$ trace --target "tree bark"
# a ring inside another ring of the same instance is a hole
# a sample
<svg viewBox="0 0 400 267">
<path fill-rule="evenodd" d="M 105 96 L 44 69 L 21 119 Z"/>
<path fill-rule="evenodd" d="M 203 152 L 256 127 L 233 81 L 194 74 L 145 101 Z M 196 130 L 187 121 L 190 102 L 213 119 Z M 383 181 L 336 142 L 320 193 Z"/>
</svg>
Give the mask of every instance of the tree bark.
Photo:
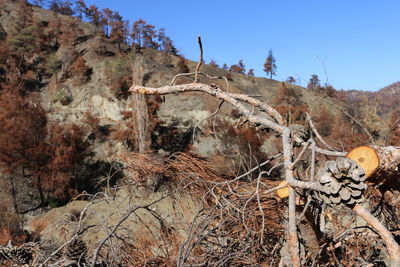
<svg viewBox="0 0 400 267">
<path fill-rule="evenodd" d="M 380 159 L 380 163 L 378 168 L 372 176 L 367 180 L 376 183 L 382 183 L 383 188 L 388 189 L 400 190 L 400 147 L 390 146 L 372 146 L 376 151 Z"/>
<path fill-rule="evenodd" d="M 135 123 L 136 129 L 136 143 L 138 147 L 139 153 L 145 153 L 149 147 L 148 140 L 150 140 L 148 130 L 149 117 L 148 110 L 148 106 L 146 100 L 146 95 L 140 94 L 134 94 L 130 97 L 131 99 L 131 104 L 133 108 L 134 116 L 133 118 Z M 140 62 L 142 58 L 136 57 L 132 66 L 132 76 L 133 84 L 142 85 L 143 73 Z"/>
</svg>

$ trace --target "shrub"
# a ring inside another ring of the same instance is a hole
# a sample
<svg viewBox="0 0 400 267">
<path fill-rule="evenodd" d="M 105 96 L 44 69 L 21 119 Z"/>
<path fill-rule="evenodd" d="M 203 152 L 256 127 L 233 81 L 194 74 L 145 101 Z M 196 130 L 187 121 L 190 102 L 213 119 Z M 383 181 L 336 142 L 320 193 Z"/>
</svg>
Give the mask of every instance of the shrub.
<svg viewBox="0 0 400 267">
<path fill-rule="evenodd" d="M 186 60 L 183 56 L 179 57 L 178 65 L 177 63 L 179 73 L 188 73 L 189 71 L 189 66 L 188 68 Z"/>
<path fill-rule="evenodd" d="M 238 172 L 242 173 L 253 167 L 258 163 L 262 162 L 268 157 L 265 153 L 261 151 L 261 147 L 263 144 L 263 140 L 261 137 L 261 133 L 254 128 L 246 124 L 237 127 L 227 120 L 217 120 L 215 124 L 215 129 L 218 134 L 219 140 L 221 140 L 221 146 L 220 151 L 223 156 L 231 155 L 230 160 L 229 161 L 223 160 L 222 165 L 228 165 L 229 172 L 224 174 L 236 176 Z M 223 171 L 223 173 L 227 171 L 226 166 Z M 213 127 L 211 124 L 209 127 Z M 219 166 L 218 168 L 222 170 Z"/>
<path fill-rule="evenodd" d="M 128 91 L 130 87 L 132 84 L 132 77 L 130 76 L 122 76 L 114 79 L 112 81 L 110 86 L 112 91 L 114 91 L 115 96 L 119 99 L 127 99 L 129 95 L 129 93 Z"/>
<path fill-rule="evenodd" d="M 71 76 L 76 78 L 78 83 L 78 84 L 82 84 L 88 82 L 93 72 L 93 69 L 87 66 L 86 60 L 82 57 L 78 57 L 71 65 L 69 69 L 70 73 L 71 71 Z"/>
<path fill-rule="evenodd" d="M 3 214 L 0 218 L 0 245 L 6 245 L 10 239 L 15 244 L 20 244 L 24 242 L 27 238 L 26 233 L 21 229 L 22 224 L 22 220 L 18 215 L 11 211 L 12 203 L 9 201 L 2 199 L 2 203 L 0 203 L 0 214 Z"/>
<path fill-rule="evenodd" d="M 290 86 L 287 86 L 283 81 L 277 91 L 273 100 L 273 104 L 275 108 L 280 113 L 281 113 L 285 120 L 288 124 L 295 123 L 300 124 L 304 123 L 306 117 L 305 115 L 308 110 L 307 105 L 301 100 L 302 96 L 301 92 Z"/>
<path fill-rule="evenodd" d="M 335 119 L 334 116 L 330 113 L 326 107 L 322 107 L 320 110 L 319 117 L 318 115 L 317 122 L 317 128 L 319 132 L 322 136 L 327 137 L 332 133 L 333 127 L 332 122 L 336 120 Z"/>
</svg>

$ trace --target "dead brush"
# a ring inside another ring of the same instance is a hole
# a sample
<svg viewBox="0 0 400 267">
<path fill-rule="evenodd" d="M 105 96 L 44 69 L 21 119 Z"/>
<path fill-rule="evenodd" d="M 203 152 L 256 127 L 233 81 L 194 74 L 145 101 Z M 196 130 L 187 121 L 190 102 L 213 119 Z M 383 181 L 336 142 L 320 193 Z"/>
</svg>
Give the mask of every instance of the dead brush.
<svg viewBox="0 0 400 267">
<path fill-rule="evenodd" d="M 144 227 L 138 231 L 142 234 L 129 237 L 121 238 L 113 238 L 107 241 L 100 253 L 100 257 L 107 262 L 112 262 L 119 266 L 161 266 L 159 267 L 175 266 L 175 261 L 179 248 L 179 240 L 176 234 L 172 230 L 162 226 L 166 222 L 162 221 L 161 225 L 160 234 L 159 236 L 153 232 L 148 228 Z"/>
<path fill-rule="evenodd" d="M 205 208 L 196 218 L 191 227 L 188 239 L 182 244 L 178 258 L 179 262 L 178 266 L 203 264 L 209 266 L 242 266 L 246 265 L 257 266 L 260 264 L 267 264 L 272 266 L 278 262 L 278 257 L 279 241 L 285 233 L 284 215 L 285 205 L 282 201 L 278 201 L 273 197 L 264 197 L 260 199 L 251 195 L 240 195 L 233 191 L 229 193 L 221 193 L 220 197 L 215 205 Z M 260 202 L 262 208 L 260 211 Z"/>
<path fill-rule="evenodd" d="M 204 193 L 207 188 L 204 183 L 211 182 L 221 182 L 225 180 L 211 165 L 208 161 L 192 154 L 188 153 L 178 152 L 173 154 L 168 158 L 164 160 L 149 153 L 147 154 L 143 154 L 132 152 L 130 153 L 123 154 L 118 157 L 125 163 L 127 170 L 131 173 L 129 176 L 131 180 L 138 182 L 141 184 L 146 184 L 150 178 L 156 175 L 161 175 L 169 180 L 171 185 L 179 185 L 186 187 L 190 185 L 193 188 L 202 189 L 201 192 Z"/>
<path fill-rule="evenodd" d="M 189 188 L 192 193 L 200 198 L 202 198 L 212 185 L 213 183 L 217 182 L 221 182 L 225 181 L 226 177 L 224 177 L 215 170 L 209 161 L 189 153 L 178 152 L 171 155 L 166 161 L 166 167 L 164 175 L 170 179 L 175 185 L 179 184 L 184 188 Z"/>
<path fill-rule="evenodd" d="M 119 155 L 119 157 L 125 165 L 127 170 L 130 172 L 129 179 L 130 179 L 141 184 L 146 184 L 148 178 L 158 174 L 162 174 L 164 172 L 165 168 L 162 160 L 149 153 L 145 154 L 132 152 L 128 153 Z"/>
<path fill-rule="evenodd" d="M 166 161 L 166 174 L 170 173 L 173 178 L 179 181 L 188 177 L 188 175 L 201 180 L 206 181 L 222 181 L 223 179 L 216 169 L 211 166 L 210 162 L 193 154 L 189 153 L 178 152 L 171 155 Z"/>
</svg>

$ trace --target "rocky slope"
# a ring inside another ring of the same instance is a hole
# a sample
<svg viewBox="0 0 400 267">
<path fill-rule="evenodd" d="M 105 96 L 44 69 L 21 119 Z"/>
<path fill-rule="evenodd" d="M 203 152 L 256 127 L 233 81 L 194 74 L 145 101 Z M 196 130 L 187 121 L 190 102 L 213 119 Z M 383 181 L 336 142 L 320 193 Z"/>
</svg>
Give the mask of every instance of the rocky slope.
<svg viewBox="0 0 400 267">
<path fill-rule="evenodd" d="M 39 173 L 21 170 L 12 173 L 2 172 L 1 196 L 10 202 L 2 209 L 11 214 L 19 214 L 20 221 L 31 234 L 44 237 L 51 252 L 51 244 L 63 245 L 83 229 L 88 231 L 79 236 L 88 247 L 102 242 L 117 224 L 122 226 L 116 233 L 127 239 L 134 237 L 134 245 L 155 243 L 164 245 L 149 247 L 149 255 L 168 258 L 175 251 L 170 250 L 173 242 L 179 243 L 190 235 L 189 226 L 193 219 L 204 206 L 201 197 L 195 193 L 198 188 L 187 187 L 176 195 L 170 195 L 181 181 L 174 180 L 176 176 L 184 180 L 185 170 L 172 161 L 180 158 L 176 152 L 185 152 L 193 156 L 177 162 L 196 173 L 206 172 L 209 177 L 234 177 L 252 168 L 262 161 L 275 155 L 280 150 L 276 134 L 247 124 L 233 108 L 205 94 L 189 93 L 160 97 L 146 96 L 144 110 L 135 97 L 126 93 L 132 82 L 155 87 L 169 84 L 185 65 L 189 72 L 195 71 L 197 63 L 150 48 L 144 49 L 139 53 L 131 46 L 124 44 L 117 44 L 97 33 L 94 26 L 71 17 L 12 1 L 1 1 L 0 6 L 0 37 L 3 47 L 12 46 L 12 40 L 27 28 L 18 28 L 18 22 L 23 14 L 29 14 L 29 22 L 37 28 L 32 32 L 34 48 L 22 56 L 26 70 L 20 72 L 24 84 L 21 89 L 29 100 L 38 99 L 46 114 L 48 122 L 48 134 L 43 143 L 51 146 L 52 125 L 64 126 L 75 125 L 82 130 L 81 141 L 88 146 L 89 153 L 81 160 L 73 165 L 76 170 L 67 172 L 73 177 L 71 184 L 58 186 L 71 186 L 73 193 L 62 201 L 42 191 Z M 288 123 L 307 124 L 307 112 L 316 123 L 318 129 L 331 145 L 343 150 L 369 142 L 364 132 L 341 109 L 361 119 L 371 109 L 357 109 L 337 99 L 328 97 L 324 92 L 306 89 L 298 86 L 264 78 L 253 77 L 227 71 L 208 65 L 202 65 L 201 71 L 213 77 L 227 77 L 228 84 L 222 79 L 211 79 L 201 76 L 200 82 L 219 85 L 223 90 L 252 96 L 276 107 L 284 116 Z M 145 126 L 146 147 L 151 156 L 144 158 L 137 154 L 139 125 L 135 115 L 144 113 L 148 119 Z M 368 129 L 375 132 L 375 142 L 382 142 L 387 131 L 385 121 L 376 114 L 363 122 Z M 3 90 L 10 90 L 6 86 L 11 76 L 9 62 L 5 60 L 1 62 Z M 398 92 L 393 86 L 376 93 L 387 99 L 396 97 Z M 184 76 L 176 78 L 176 84 L 192 83 L 194 76 Z M 280 180 L 279 167 L 278 171 L 268 173 L 270 180 Z M 282 214 L 274 214 L 273 223 L 278 224 Z M 57 58 L 58 67 L 51 72 L 53 64 L 52 57 Z M 360 92 L 350 92 L 348 96 L 360 98 Z M 382 109 L 383 119 L 392 110 Z M 138 76 L 132 75 L 136 66 L 140 69 Z M 133 217 L 124 217 L 129 213 L 135 213 Z M 52 179 L 57 187 L 58 179 Z M 41 257 L 50 256 L 47 251 Z M 138 159 L 133 164 L 129 159 Z M 281 203 L 270 204 L 279 207 Z M 66 129 L 62 136 L 67 136 Z"/>
</svg>

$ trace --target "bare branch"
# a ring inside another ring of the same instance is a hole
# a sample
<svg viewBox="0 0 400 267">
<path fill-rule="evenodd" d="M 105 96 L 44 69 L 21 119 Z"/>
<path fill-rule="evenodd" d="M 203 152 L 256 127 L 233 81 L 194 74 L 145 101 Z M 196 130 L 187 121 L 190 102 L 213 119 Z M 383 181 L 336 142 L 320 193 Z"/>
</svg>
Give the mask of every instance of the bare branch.
<svg viewBox="0 0 400 267">
<path fill-rule="evenodd" d="M 333 148 L 327 144 L 323 138 L 321 136 L 317 130 L 312 120 L 311 116 L 307 113 L 306 113 L 307 115 L 307 119 L 308 117 L 309 124 L 312 130 L 315 134 L 318 140 L 325 146 L 329 149 L 331 150 L 335 150 L 337 151 L 338 149 Z"/>
<path fill-rule="evenodd" d="M 274 122 L 266 118 L 259 116 L 253 115 L 251 111 L 247 109 L 247 108 L 237 100 L 245 101 L 242 99 L 247 99 L 247 102 L 253 102 L 249 97 L 245 96 L 241 96 L 240 99 L 234 98 L 237 95 L 222 91 L 218 88 L 216 89 L 210 86 L 203 84 L 195 84 L 187 84 L 171 86 L 166 86 L 157 88 L 153 88 L 134 85 L 129 89 L 130 92 L 134 92 L 148 94 L 169 94 L 183 92 L 197 91 L 201 91 L 216 97 L 219 99 L 224 100 L 239 109 L 239 110 L 249 121 L 253 123 L 260 124 L 273 129 L 278 132 L 282 132 L 285 127 Z"/>
<path fill-rule="evenodd" d="M 380 236 L 384 241 L 388 250 L 390 258 L 391 267 L 395 267 L 400 266 L 400 246 L 396 241 L 393 236 L 381 222 L 369 212 L 369 211 L 359 204 L 356 204 L 353 209 L 356 213 L 366 221 Z"/>
<path fill-rule="evenodd" d="M 360 126 L 369 137 L 372 144 L 375 145 L 375 141 L 374 141 L 372 136 L 366 127 L 363 125 L 356 119 L 343 109 L 341 108 L 335 107 L 341 111 L 347 116 Z"/>
<path fill-rule="evenodd" d="M 197 83 L 198 81 L 198 74 L 200 70 L 200 68 L 203 63 L 203 50 L 202 45 L 201 38 L 202 37 L 198 36 L 198 42 L 200 51 L 200 55 L 199 62 L 196 68 L 195 75 L 195 81 L 193 82 Z"/>
</svg>

